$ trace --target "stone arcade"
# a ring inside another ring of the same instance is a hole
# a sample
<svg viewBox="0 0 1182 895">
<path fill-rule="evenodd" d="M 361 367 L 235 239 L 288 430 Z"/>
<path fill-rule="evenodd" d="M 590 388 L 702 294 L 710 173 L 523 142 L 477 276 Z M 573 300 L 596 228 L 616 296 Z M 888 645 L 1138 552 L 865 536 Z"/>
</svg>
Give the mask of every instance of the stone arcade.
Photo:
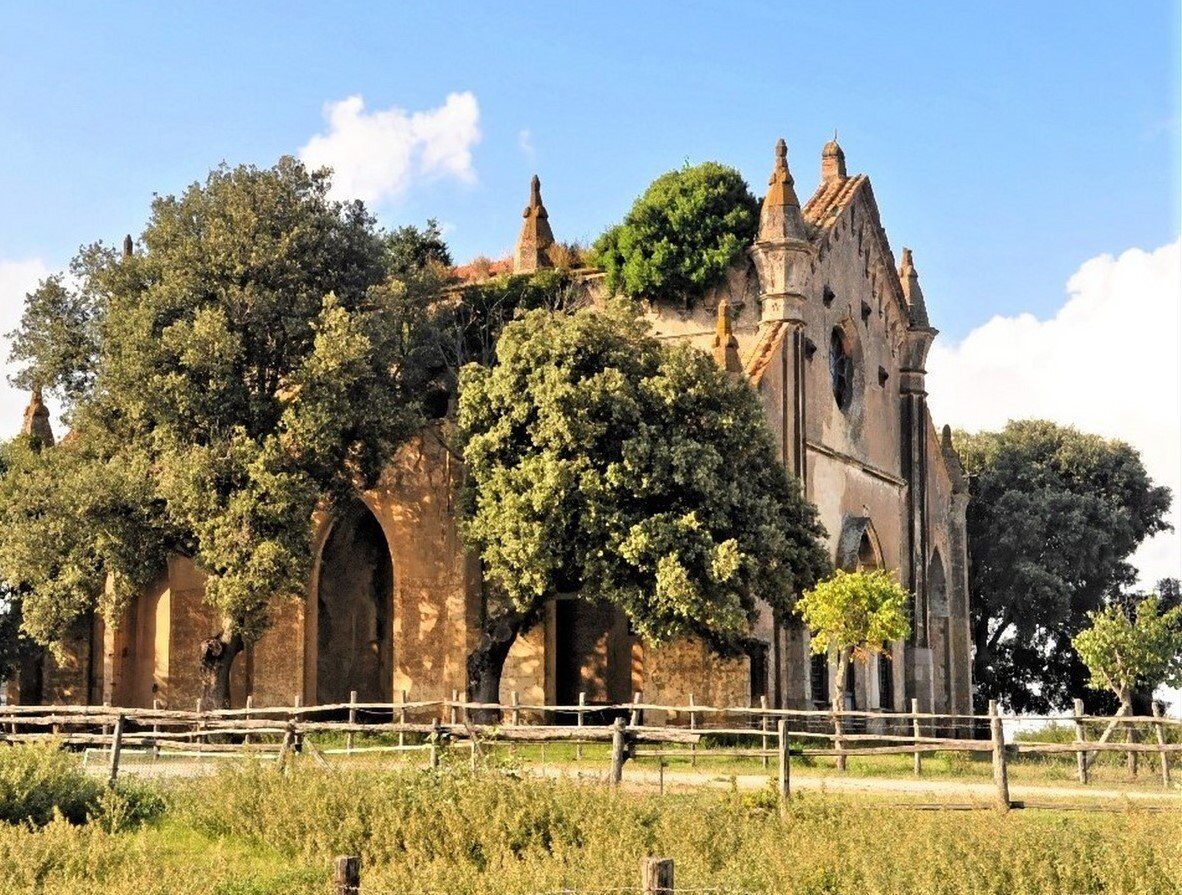
<svg viewBox="0 0 1182 895">
<path fill-rule="evenodd" d="M 820 186 L 802 208 L 780 140 L 762 209 L 757 239 L 723 283 L 690 309 L 654 303 L 648 314 L 659 338 L 689 340 L 759 391 L 782 459 L 820 510 L 835 565 L 890 567 L 915 594 L 913 635 L 876 662 L 856 663 L 844 699 L 849 708 L 906 710 L 914 697 L 924 711 L 966 713 L 971 706 L 965 525 L 967 492 L 947 427 L 938 435 L 927 408 L 924 365 L 936 332 L 930 325 L 912 254 L 905 248 L 897 268 L 867 176 L 847 174 L 844 152 L 834 140 L 822 149 Z M 456 529 L 457 462 L 445 447 L 446 424 L 426 428 L 400 450 L 377 488 L 313 525 L 314 565 L 305 599 L 278 608 L 272 629 L 237 660 L 231 689 L 237 706 L 251 693 L 256 705 L 344 701 L 354 689 L 362 700 L 387 701 L 406 690 L 416 699 L 440 698 L 465 689 L 465 660 L 480 627 L 478 564 L 465 554 Z M 627 700 L 635 690 L 657 704 L 736 704 L 767 698 L 771 706 L 801 708 L 828 704 L 834 663 L 809 655 L 807 632 L 796 618 L 780 618 L 765 607 L 754 630 L 757 646 L 743 659 L 720 659 L 694 641 L 654 648 L 635 639 L 621 613 L 572 599 L 554 603 L 544 622 L 518 640 L 506 662 L 502 698 L 517 690 L 524 702 L 571 704 L 582 690 L 590 703 Z M 63 662 L 22 672 L 23 701 L 108 703 L 126 706 L 192 707 L 202 692 L 197 660 L 200 642 L 218 628 L 215 615 L 202 601 L 202 573 L 189 560 L 175 556 L 158 582 L 132 602 L 115 630 L 97 619 L 80 626 Z M 524 274 L 552 264 L 556 244 L 535 176 L 511 268 Z M 25 415 L 25 429 L 51 442 L 47 412 L 36 394 Z M 602 298 L 601 275 L 577 271 L 592 303 Z"/>
</svg>

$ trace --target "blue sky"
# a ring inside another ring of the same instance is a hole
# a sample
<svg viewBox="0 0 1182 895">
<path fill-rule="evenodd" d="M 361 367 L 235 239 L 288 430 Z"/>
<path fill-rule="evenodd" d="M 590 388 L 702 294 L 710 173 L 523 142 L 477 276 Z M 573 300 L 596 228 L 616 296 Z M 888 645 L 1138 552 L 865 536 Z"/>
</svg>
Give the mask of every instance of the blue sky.
<svg viewBox="0 0 1182 895">
<path fill-rule="evenodd" d="M 486 4 L 36 4 L 4 2 L 0 15 L 0 259 L 39 258 L 55 269 L 82 243 L 140 230 L 152 192 L 174 192 L 221 160 L 267 164 L 325 132 L 324 104 L 360 94 L 368 109 L 435 110 L 451 93 L 469 91 L 478 103 L 480 140 L 471 147 L 470 177 L 410 176 L 402 194 L 375 207 L 383 223 L 419 222 L 432 215 L 445 222 L 457 258 L 504 253 L 513 240 L 530 172 L 540 172 L 553 225 L 561 238 L 591 238 L 620 216 L 651 178 L 686 161 L 718 159 L 738 167 L 760 194 L 776 137 L 786 136 L 799 189 L 806 195 L 816 183 L 820 146 L 837 127 L 852 169 L 871 174 L 891 242 L 913 246 L 936 325 L 956 340 L 993 314 L 1050 313 L 1063 302 L 1063 284 L 1082 261 L 1100 253 L 1161 246 L 1178 235 L 1178 4 L 1142 2 L 1119 13 L 1110 3 L 870 4 Z"/>
</svg>

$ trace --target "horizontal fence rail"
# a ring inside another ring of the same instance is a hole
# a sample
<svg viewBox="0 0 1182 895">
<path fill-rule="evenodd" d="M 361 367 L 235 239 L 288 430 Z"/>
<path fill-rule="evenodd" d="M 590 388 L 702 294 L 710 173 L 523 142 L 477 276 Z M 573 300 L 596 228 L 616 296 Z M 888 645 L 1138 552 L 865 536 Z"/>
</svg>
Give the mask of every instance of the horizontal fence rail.
<svg viewBox="0 0 1182 895">
<path fill-rule="evenodd" d="M 483 743 L 574 743 L 580 761 L 584 744 L 611 744 L 608 782 L 619 785 L 627 760 L 658 760 L 663 790 L 665 759 L 676 756 L 695 765 L 704 755 L 759 759 L 774 777 L 780 795 L 789 795 L 791 757 L 833 757 L 842 771 L 848 757 L 912 755 L 914 772 L 921 775 L 923 756 L 937 752 L 991 754 L 998 808 L 1010 809 L 1007 762 L 1021 755 L 1075 755 L 1079 783 L 1088 784 L 1090 764 L 1102 753 L 1123 753 L 1134 770 L 1138 755 L 1157 755 L 1163 787 L 1171 788 L 1170 759 L 1182 752 L 1182 719 L 1164 716 L 1155 704 L 1153 716 L 1085 715 L 1078 700 L 1073 713 L 1003 717 L 992 703 L 988 715 L 921 713 L 913 700 L 911 712 L 771 708 L 766 705 L 707 706 L 691 697 L 687 706 L 649 703 L 638 693 L 630 703 L 590 704 L 582 694 L 576 705 L 522 703 L 515 692 L 508 703 L 475 702 L 458 698 L 411 701 L 405 691 L 400 702 L 350 702 L 323 705 L 258 706 L 210 711 L 109 706 L 0 705 L 0 742 L 55 742 L 65 747 L 99 750 L 107 754 L 111 782 L 118 776 L 122 752 L 138 749 L 158 757 L 250 757 L 278 761 L 303 750 L 309 735 L 336 734 L 343 738 L 344 748 L 310 749 L 318 756 L 405 752 L 427 754 L 431 766 L 439 765 L 441 750 L 467 742 L 475 765 Z M 1074 733 L 1071 742 L 1036 742 L 1006 737 L 1005 728 L 1034 723 L 1061 723 Z M 357 735 L 389 734 L 398 744 L 357 745 Z M 1137 727 L 1153 730 L 1153 741 L 1139 741 Z M 1087 739 L 1088 727 L 1104 726 L 1099 738 Z"/>
</svg>

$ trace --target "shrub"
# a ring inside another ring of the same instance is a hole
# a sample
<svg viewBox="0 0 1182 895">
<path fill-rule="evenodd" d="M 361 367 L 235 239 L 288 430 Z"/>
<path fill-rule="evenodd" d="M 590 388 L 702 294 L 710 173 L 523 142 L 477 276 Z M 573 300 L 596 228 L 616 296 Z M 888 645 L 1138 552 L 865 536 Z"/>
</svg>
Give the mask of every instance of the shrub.
<svg viewBox="0 0 1182 895">
<path fill-rule="evenodd" d="M 78 765 L 76 758 L 50 744 L 0 746 L 0 820 L 9 823 L 30 822 L 37 825 L 48 824 L 53 818 L 55 808 L 70 822 L 82 823 L 96 808 L 103 785 L 99 781 L 86 775 Z"/>
<path fill-rule="evenodd" d="M 670 172 L 656 179 L 634 205 L 622 223 L 605 232 L 595 244 L 590 261 L 605 271 L 608 290 L 642 298 L 682 300 L 688 303 L 721 280 L 730 266 L 754 240 L 758 219 L 758 204 L 738 171 L 712 161 Z"/>
<path fill-rule="evenodd" d="M 132 782 L 122 782 L 114 789 L 107 788 L 101 780 L 88 775 L 80 768 L 77 757 L 50 744 L 0 745 L 0 821 L 11 824 L 28 823 L 38 826 L 49 824 L 58 815 L 69 823 L 80 824 L 93 819 L 111 832 L 130 828 L 161 813 L 165 803 L 157 791 L 145 785 Z"/>
</svg>

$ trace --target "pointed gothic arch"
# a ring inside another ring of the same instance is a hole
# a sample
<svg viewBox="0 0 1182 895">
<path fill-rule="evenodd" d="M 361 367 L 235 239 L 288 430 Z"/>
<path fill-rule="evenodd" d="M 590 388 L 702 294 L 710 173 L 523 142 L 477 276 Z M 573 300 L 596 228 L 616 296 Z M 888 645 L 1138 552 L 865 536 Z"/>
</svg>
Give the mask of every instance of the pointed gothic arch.
<svg viewBox="0 0 1182 895">
<path fill-rule="evenodd" d="M 356 496 L 345 503 L 334 516 L 325 535 L 315 574 L 314 605 L 315 667 L 311 681 L 315 703 L 346 703 L 354 690 L 361 702 L 387 702 L 392 699 L 393 671 L 393 605 L 394 573 L 389 544 L 379 521 L 364 501 Z"/>
</svg>

